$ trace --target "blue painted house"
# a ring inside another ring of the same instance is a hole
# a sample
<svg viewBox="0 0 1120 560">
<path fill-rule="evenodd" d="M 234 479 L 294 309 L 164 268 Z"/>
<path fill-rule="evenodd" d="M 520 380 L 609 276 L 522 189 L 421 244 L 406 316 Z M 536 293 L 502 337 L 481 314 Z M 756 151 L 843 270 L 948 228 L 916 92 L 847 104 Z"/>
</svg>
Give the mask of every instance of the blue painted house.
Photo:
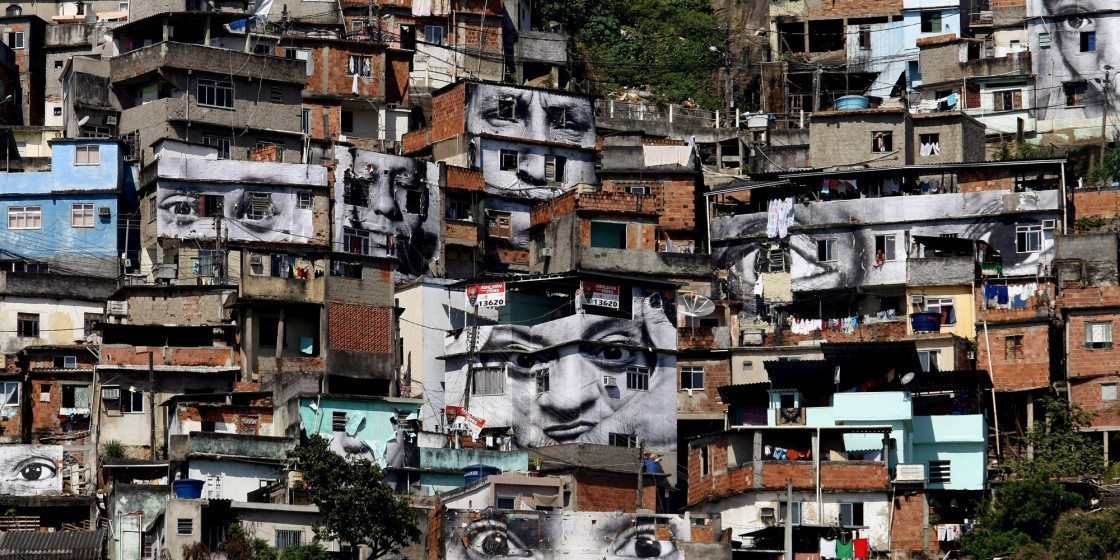
<svg viewBox="0 0 1120 560">
<path fill-rule="evenodd" d="M 0 264 L 5 271 L 52 272 L 112 277 L 118 275 L 121 237 L 118 233 L 118 202 L 123 192 L 133 184 L 130 172 L 126 172 L 117 141 L 105 139 L 64 139 L 52 141 L 51 171 L 0 173 L 0 220 L 3 224 L 0 235 Z"/>
</svg>

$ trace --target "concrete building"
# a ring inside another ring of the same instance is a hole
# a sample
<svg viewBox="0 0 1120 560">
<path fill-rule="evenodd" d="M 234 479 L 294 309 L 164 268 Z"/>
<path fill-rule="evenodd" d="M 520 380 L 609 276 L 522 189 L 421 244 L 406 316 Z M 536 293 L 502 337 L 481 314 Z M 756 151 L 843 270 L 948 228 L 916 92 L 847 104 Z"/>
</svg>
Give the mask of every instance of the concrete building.
<svg viewBox="0 0 1120 560">
<path fill-rule="evenodd" d="M 14 65 L 19 71 L 19 91 L 6 91 L 2 99 L 6 99 L 7 95 L 13 95 L 12 99 L 4 102 L 13 104 L 18 111 L 8 123 L 29 126 L 42 126 L 44 122 L 43 108 L 45 92 L 45 34 L 47 22 L 35 15 L 6 10 L 4 17 L 0 18 L 0 30 L 3 34 L 3 41 L 14 56 Z"/>
</svg>

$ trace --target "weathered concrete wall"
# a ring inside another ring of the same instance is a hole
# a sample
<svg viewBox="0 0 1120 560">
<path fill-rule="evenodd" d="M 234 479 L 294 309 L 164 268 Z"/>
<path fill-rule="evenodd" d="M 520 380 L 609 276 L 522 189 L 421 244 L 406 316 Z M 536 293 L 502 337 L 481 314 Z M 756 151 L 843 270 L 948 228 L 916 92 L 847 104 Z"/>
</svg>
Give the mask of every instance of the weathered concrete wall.
<svg viewBox="0 0 1120 560">
<path fill-rule="evenodd" d="M 915 141 L 911 121 L 902 110 L 875 109 L 858 111 L 834 111 L 814 113 L 810 125 L 810 159 L 812 167 L 823 168 L 864 164 L 873 167 L 908 165 L 914 163 L 913 154 L 908 147 Z M 872 151 L 875 133 L 891 133 L 891 145 L 881 152 Z"/>
<path fill-rule="evenodd" d="M 1115 233 L 1085 233 L 1073 235 L 1057 235 L 1055 260 L 1059 281 L 1063 285 L 1068 282 L 1086 286 L 1116 285 L 1118 280 L 1117 237 Z"/>
</svg>

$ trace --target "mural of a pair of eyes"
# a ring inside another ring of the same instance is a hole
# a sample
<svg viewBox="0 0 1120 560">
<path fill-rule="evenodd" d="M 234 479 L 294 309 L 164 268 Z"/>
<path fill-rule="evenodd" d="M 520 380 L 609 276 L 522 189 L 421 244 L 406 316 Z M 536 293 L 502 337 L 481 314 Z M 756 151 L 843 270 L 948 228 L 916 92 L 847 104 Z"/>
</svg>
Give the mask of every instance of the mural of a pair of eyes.
<svg viewBox="0 0 1120 560">
<path fill-rule="evenodd" d="M 38 457 L 33 457 L 25 460 L 15 467 L 9 479 L 24 482 L 35 482 L 47 480 L 53 478 L 57 475 L 57 469 L 53 462 L 47 459 Z"/>
<path fill-rule="evenodd" d="M 1079 15 L 1073 15 L 1065 18 L 1062 23 L 1065 28 L 1074 31 L 1082 31 L 1092 26 L 1095 21 L 1091 18 Z"/>
<path fill-rule="evenodd" d="M 635 350 L 625 347 L 606 344 L 583 343 L 579 345 L 581 354 L 589 360 L 604 366 L 613 366 L 630 364 L 638 354 Z M 555 350 L 538 352 L 514 354 L 510 359 L 515 367 L 523 370 L 527 370 L 538 364 L 556 359 L 558 356 Z"/>
<path fill-rule="evenodd" d="M 474 560 L 497 560 L 507 558 L 528 558 L 533 556 L 532 550 L 502 522 L 495 520 L 481 520 L 473 523 L 466 528 L 468 555 Z M 625 530 L 615 539 L 609 548 L 610 558 L 621 559 L 658 559 L 671 557 L 678 549 L 672 541 L 661 541 L 656 538 L 654 525 L 640 525 Z"/>
</svg>

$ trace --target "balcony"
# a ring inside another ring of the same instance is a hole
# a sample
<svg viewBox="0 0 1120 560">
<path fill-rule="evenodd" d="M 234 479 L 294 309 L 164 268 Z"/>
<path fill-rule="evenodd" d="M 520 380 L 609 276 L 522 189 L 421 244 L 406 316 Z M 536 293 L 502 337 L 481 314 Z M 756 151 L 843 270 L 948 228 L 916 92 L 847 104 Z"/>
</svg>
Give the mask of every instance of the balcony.
<svg viewBox="0 0 1120 560">
<path fill-rule="evenodd" d="M 148 368 L 150 356 L 154 356 L 154 366 L 158 369 L 180 369 L 186 367 L 233 369 L 239 368 L 239 354 L 231 347 L 154 347 L 123 345 L 102 345 L 100 367 L 111 366 L 137 368 Z"/>
<path fill-rule="evenodd" d="M 110 79 L 115 84 L 129 81 L 158 72 L 164 68 L 210 73 L 215 71 L 215 61 L 221 61 L 221 68 L 233 68 L 233 75 L 247 78 L 289 83 L 306 84 L 306 61 L 263 55 L 259 55 L 195 44 L 166 41 L 137 49 L 111 59 Z"/>
<path fill-rule="evenodd" d="M 582 269 L 605 272 L 632 273 L 661 276 L 707 276 L 710 272 L 710 256 L 706 254 L 676 253 L 664 253 L 645 250 L 580 247 L 577 267 Z"/>
<path fill-rule="evenodd" d="M 725 326 L 719 327 L 684 326 L 678 328 L 678 349 L 719 349 L 731 347 L 730 329 Z"/>
<path fill-rule="evenodd" d="M 964 76 L 971 78 L 976 77 L 998 76 L 1002 78 L 1010 76 L 1029 76 L 1032 72 L 1031 52 L 1027 51 L 1010 53 L 1003 57 L 982 58 L 969 61 L 963 65 Z"/>
<path fill-rule="evenodd" d="M 303 373 L 320 373 L 325 371 L 325 362 L 323 357 L 285 356 L 257 356 L 257 369 L 259 374 L 265 377 L 276 378 L 279 374 L 296 372 Z"/>
<path fill-rule="evenodd" d="M 850 332 L 845 332 L 838 330 L 818 330 L 805 334 L 794 333 L 788 330 L 774 331 L 769 331 L 762 329 L 741 329 L 740 334 L 740 347 L 765 347 L 794 346 L 806 341 L 820 341 L 834 343 L 849 342 L 895 340 L 905 338 L 907 334 L 906 321 L 901 318 L 895 320 L 887 320 L 870 323 L 859 324 Z"/>
<path fill-rule="evenodd" d="M 939 286 L 969 284 L 976 279 L 976 259 L 972 256 L 949 256 L 945 257 L 907 258 L 907 284 L 911 286 Z"/>
<path fill-rule="evenodd" d="M 130 21 L 137 21 L 154 15 L 178 12 L 211 12 L 233 16 L 248 16 L 247 3 L 243 0 L 143 0 L 145 1 L 132 3 L 129 12 Z"/>
<path fill-rule="evenodd" d="M 324 302 L 325 298 L 326 276 L 317 276 L 312 275 L 306 278 L 287 278 L 267 276 L 244 275 L 241 282 L 241 297 L 249 299 L 320 304 Z"/>
<path fill-rule="evenodd" d="M 294 448 L 297 442 L 294 438 L 231 434 L 214 432 L 191 432 L 186 438 L 185 446 L 178 445 L 179 450 L 185 449 L 187 455 L 216 455 L 228 457 L 242 457 L 281 461 L 286 460 L 288 451 Z"/>
<path fill-rule="evenodd" d="M 446 243 L 456 245 L 472 247 L 478 247 L 482 238 L 478 224 L 466 221 L 446 220 L 444 223 L 444 238 Z"/>
<path fill-rule="evenodd" d="M 658 216 L 664 209 L 664 200 L 660 194 L 640 194 L 625 192 L 603 192 L 595 191 L 583 192 L 573 190 L 548 202 L 536 205 L 531 212 L 531 226 L 535 227 L 549 223 L 562 216 L 581 211 L 622 214 L 641 216 Z"/>
</svg>

